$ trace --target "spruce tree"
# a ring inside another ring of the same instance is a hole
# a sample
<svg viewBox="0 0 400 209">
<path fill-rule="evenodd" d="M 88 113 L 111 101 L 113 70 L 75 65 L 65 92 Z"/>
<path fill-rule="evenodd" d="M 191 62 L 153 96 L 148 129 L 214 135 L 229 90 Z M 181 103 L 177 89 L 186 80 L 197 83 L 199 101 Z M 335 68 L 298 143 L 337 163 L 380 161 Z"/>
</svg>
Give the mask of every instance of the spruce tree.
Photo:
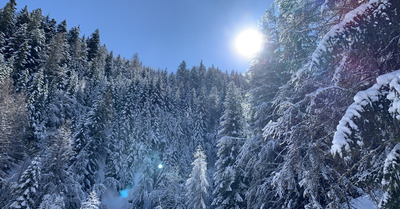
<svg viewBox="0 0 400 209">
<path fill-rule="evenodd" d="M 11 35 L 13 31 L 15 25 L 15 21 L 16 5 L 16 0 L 10 0 L 4 7 L 0 12 L 0 34 L 2 33 L 7 37 Z"/>
<path fill-rule="evenodd" d="M 26 6 L 19 12 L 18 13 L 16 17 L 16 23 L 15 25 L 18 29 L 21 25 L 25 24 L 29 24 L 30 20 L 30 15 L 28 9 L 28 7 Z"/>
<path fill-rule="evenodd" d="M 24 172 L 18 182 L 18 186 L 13 196 L 17 198 L 10 206 L 10 208 L 26 208 L 24 209 L 36 208 L 37 204 L 39 188 L 39 182 L 41 174 L 40 158 L 35 158 Z"/>
<path fill-rule="evenodd" d="M 96 29 L 95 32 L 92 33 L 90 38 L 87 40 L 88 54 L 88 60 L 91 61 L 99 54 L 100 48 L 100 34 L 98 29 Z"/>
<path fill-rule="evenodd" d="M 100 202 L 95 190 L 93 190 L 90 194 L 88 198 L 87 197 L 87 201 L 83 202 L 81 206 L 81 209 L 99 209 L 100 203 Z"/>
<path fill-rule="evenodd" d="M 186 202 L 187 207 L 190 208 L 205 209 L 206 207 L 207 189 L 209 185 L 206 174 L 207 170 L 206 156 L 201 146 L 199 145 L 194 155 L 195 159 L 192 164 L 193 168 L 188 180 L 186 182 L 187 193 L 186 194 L 187 201 Z"/>
<path fill-rule="evenodd" d="M 220 209 L 229 208 L 247 208 L 244 199 L 244 192 L 246 185 L 240 180 L 242 179 L 236 167 L 235 163 L 241 147 L 244 141 L 244 117 L 243 115 L 241 94 L 232 81 L 228 86 L 228 91 L 224 105 L 225 109 L 224 114 L 221 119 L 219 135 L 219 139 L 217 143 L 218 151 L 217 155 L 218 159 L 215 165 L 216 169 L 216 173 L 214 174 L 215 188 L 213 192 L 214 198 L 213 205 Z"/>
<path fill-rule="evenodd" d="M 66 208 L 65 206 L 64 199 L 62 196 L 55 194 L 48 194 L 44 195 L 41 201 L 41 203 L 39 207 L 39 209 L 62 209 Z"/>
<path fill-rule="evenodd" d="M 47 151 L 46 155 L 46 159 L 44 159 L 42 173 L 44 177 L 41 179 L 45 182 L 41 190 L 46 192 L 50 195 L 56 193 L 58 194 L 66 191 L 67 185 L 67 179 L 69 176 L 68 168 L 71 156 L 73 155 L 72 144 L 72 135 L 70 127 L 71 127 L 70 121 L 66 121 L 57 131 L 57 135 L 49 137 L 51 141 L 49 142 Z"/>
</svg>

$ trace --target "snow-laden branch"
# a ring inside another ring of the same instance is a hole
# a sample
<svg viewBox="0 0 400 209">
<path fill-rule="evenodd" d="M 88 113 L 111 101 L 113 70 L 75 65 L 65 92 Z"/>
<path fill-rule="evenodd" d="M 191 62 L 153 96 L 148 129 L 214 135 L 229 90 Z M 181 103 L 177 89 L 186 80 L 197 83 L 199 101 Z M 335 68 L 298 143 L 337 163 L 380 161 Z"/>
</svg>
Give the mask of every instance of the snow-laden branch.
<svg viewBox="0 0 400 209">
<path fill-rule="evenodd" d="M 347 39 L 346 31 L 350 28 L 355 29 L 359 28 L 360 24 L 360 17 L 368 11 L 372 9 L 376 8 L 372 13 L 374 17 L 378 15 L 385 15 L 384 10 L 391 6 L 388 0 L 371 0 L 367 3 L 362 4 L 353 10 L 346 14 L 345 18 L 341 22 L 334 26 L 332 28 L 323 38 L 318 45 L 312 56 L 312 62 L 317 65 L 319 65 L 321 60 L 323 60 L 323 54 L 329 53 L 333 50 L 333 46 L 337 46 L 339 41 L 343 39 Z"/>
<path fill-rule="evenodd" d="M 386 188 L 386 190 L 383 195 L 381 199 L 379 204 L 379 208 L 384 208 L 385 205 L 390 202 L 390 198 L 392 198 L 391 191 L 387 189 L 388 187 L 393 186 L 397 191 L 400 185 L 396 182 L 396 176 L 398 178 L 398 159 L 400 159 L 400 143 L 398 143 L 391 151 L 387 156 L 384 162 L 383 172 L 384 178 L 383 178 L 381 183 L 384 188 Z M 397 175 L 395 176 L 389 175 L 393 173 L 396 173 Z"/>
<path fill-rule="evenodd" d="M 368 89 L 363 91 L 358 92 L 354 97 L 354 103 L 350 105 L 347 109 L 345 114 L 339 122 L 332 143 L 331 152 L 333 155 L 338 154 L 343 158 L 343 152 L 342 154 L 343 147 L 346 152 L 350 152 L 350 148 L 351 138 L 353 131 L 359 131 L 358 127 L 353 120 L 361 118 L 361 113 L 369 106 L 374 102 L 378 102 L 379 98 L 386 97 L 391 103 L 388 110 L 396 119 L 400 120 L 400 97 L 399 99 L 400 91 L 400 70 L 382 75 L 377 78 L 377 83 Z M 383 87 L 388 87 L 390 91 L 382 91 Z M 362 144 L 362 141 L 358 141 L 359 144 Z"/>
</svg>

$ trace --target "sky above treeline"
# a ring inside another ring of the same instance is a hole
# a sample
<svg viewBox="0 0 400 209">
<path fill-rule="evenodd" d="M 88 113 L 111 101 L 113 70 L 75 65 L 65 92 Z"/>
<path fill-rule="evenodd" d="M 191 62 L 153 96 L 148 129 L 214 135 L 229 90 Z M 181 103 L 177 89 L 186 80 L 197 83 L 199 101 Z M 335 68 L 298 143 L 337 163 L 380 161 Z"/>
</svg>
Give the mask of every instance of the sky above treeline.
<svg viewBox="0 0 400 209">
<path fill-rule="evenodd" d="M 29 11 L 40 7 L 44 14 L 56 19 L 58 23 L 66 18 L 69 29 L 74 26 L 80 26 L 81 33 L 88 36 L 96 30 L 100 29 L 101 41 L 109 50 L 113 50 L 115 55 L 120 55 L 128 59 L 133 57 L 134 53 L 138 53 L 139 57 L 143 64 L 158 69 L 167 69 L 170 73 L 175 71 L 183 59 L 189 67 L 200 64 L 201 59 L 206 66 L 213 65 L 223 70 L 244 72 L 250 66 L 249 59 L 239 54 L 235 48 L 234 42 L 239 33 L 248 28 L 257 28 L 260 20 L 266 9 L 270 7 L 272 0 L 148 0 L 115 0 L 111 1 L 105 0 L 17 0 L 18 11 L 26 5 Z M 7 1 L 3 1 L 2 8 Z"/>
</svg>

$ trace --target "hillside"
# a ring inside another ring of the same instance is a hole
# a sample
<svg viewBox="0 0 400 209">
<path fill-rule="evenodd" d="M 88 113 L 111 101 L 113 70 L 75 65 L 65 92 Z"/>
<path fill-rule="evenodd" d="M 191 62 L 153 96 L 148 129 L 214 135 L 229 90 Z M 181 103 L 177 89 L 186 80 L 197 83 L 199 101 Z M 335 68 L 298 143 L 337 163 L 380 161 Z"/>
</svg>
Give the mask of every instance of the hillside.
<svg viewBox="0 0 400 209">
<path fill-rule="evenodd" d="M 400 118 L 400 51 L 400 2 L 393 0 L 329 0 L 323 1 L 301 0 L 277 0 L 261 19 L 260 28 L 266 40 L 262 51 L 252 60 L 252 64 L 245 74 L 223 71 L 213 66 L 205 66 L 201 60 L 198 66 L 189 67 L 183 60 L 174 72 L 152 68 L 150 63 L 142 63 L 136 53 L 131 60 L 117 55 L 100 42 L 101 35 L 98 29 L 88 37 L 81 36 L 79 26 L 68 29 L 66 20 L 59 22 L 42 14 L 41 9 L 16 11 L 16 0 L 9 0 L 0 13 L 0 208 L 197 208 L 346 208 L 360 204 L 357 200 L 366 199 L 368 204 L 372 201 L 377 208 L 400 208 L 400 139 L 398 122 Z"/>
</svg>

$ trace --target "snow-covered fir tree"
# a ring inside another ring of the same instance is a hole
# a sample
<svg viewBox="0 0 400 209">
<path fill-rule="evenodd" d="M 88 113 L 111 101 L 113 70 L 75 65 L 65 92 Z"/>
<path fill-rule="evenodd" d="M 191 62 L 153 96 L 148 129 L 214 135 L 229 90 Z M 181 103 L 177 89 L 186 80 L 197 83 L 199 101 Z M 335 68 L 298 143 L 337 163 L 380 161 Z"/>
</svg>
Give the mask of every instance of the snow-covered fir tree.
<svg viewBox="0 0 400 209">
<path fill-rule="evenodd" d="M 23 208 L 27 209 L 36 208 L 38 203 L 39 183 L 41 176 L 41 171 L 40 158 L 35 158 L 24 172 L 20 178 L 17 187 L 13 193 L 15 199 L 13 203 L 8 207 L 13 208 Z"/>
<path fill-rule="evenodd" d="M 186 197 L 186 204 L 188 208 L 196 208 L 203 209 L 207 208 L 206 202 L 208 193 L 207 191 L 209 186 L 207 178 L 207 169 L 206 156 L 201 146 L 199 145 L 194 155 L 195 160 L 192 164 L 193 166 L 192 171 L 189 177 L 186 182 L 186 190 L 187 188 Z"/>
<path fill-rule="evenodd" d="M 65 207 L 65 205 L 63 197 L 59 195 L 55 194 L 48 194 L 44 195 L 41 201 L 41 203 L 39 207 L 39 209 L 64 209 Z"/>
<path fill-rule="evenodd" d="M 241 147 L 245 139 L 244 128 L 245 123 L 241 103 L 241 94 L 233 82 L 229 83 L 226 97 L 224 105 L 225 108 L 223 116 L 221 118 L 221 127 L 218 133 L 219 137 L 217 143 L 218 151 L 217 155 L 218 159 L 215 165 L 216 171 L 214 175 L 214 192 L 213 190 L 214 199 L 212 203 L 217 208 L 223 209 L 224 208 L 246 208 L 246 203 L 244 199 L 246 185 L 242 182 L 242 178 L 239 170 L 236 169 L 236 161 Z"/>
<path fill-rule="evenodd" d="M 81 208 L 82 209 L 99 209 L 100 203 L 100 202 L 95 190 L 93 190 L 90 194 L 86 201 L 82 203 Z"/>
</svg>

